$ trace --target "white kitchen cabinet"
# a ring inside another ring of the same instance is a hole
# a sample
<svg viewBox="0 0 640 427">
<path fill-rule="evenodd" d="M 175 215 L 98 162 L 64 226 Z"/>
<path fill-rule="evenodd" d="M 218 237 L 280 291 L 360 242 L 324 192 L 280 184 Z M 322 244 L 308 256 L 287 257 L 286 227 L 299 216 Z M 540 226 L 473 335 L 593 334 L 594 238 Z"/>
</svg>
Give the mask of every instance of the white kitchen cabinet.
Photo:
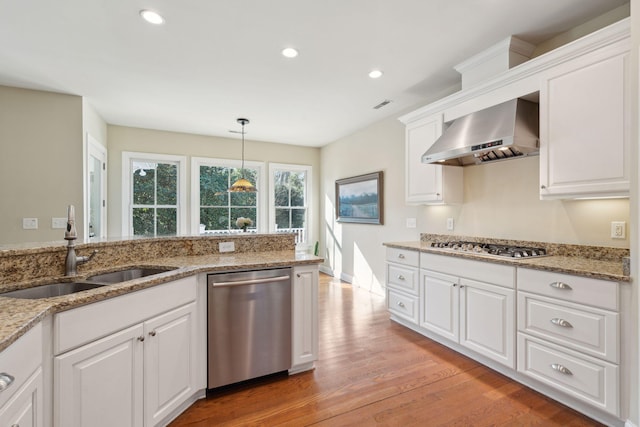
<svg viewBox="0 0 640 427">
<path fill-rule="evenodd" d="M 442 204 L 461 203 L 463 199 L 463 167 L 445 166 L 421 163 L 421 158 L 424 153 L 436 140 L 443 133 L 443 114 L 436 115 L 411 122 L 406 124 L 405 137 L 405 200 L 407 204 Z"/>
<path fill-rule="evenodd" d="M 318 356 L 318 296 L 319 280 L 318 265 L 302 265 L 293 267 L 292 294 L 292 367 L 288 372 L 292 374 L 312 369 Z"/>
<path fill-rule="evenodd" d="M 139 324 L 54 358 L 54 410 L 56 427 L 108 427 L 115 426 L 130 427 L 143 426 L 143 345 L 144 335 L 143 325 Z"/>
<path fill-rule="evenodd" d="M 486 263 L 458 258 L 422 253 L 420 261 L 421 270 L 420 277 L 422 290 L 420 301 L 420 326 L 504 365 L 515 369 L 515 269 L 509 266 Z"/>
<path fill-rule="evenodd" d="M 630 179 L 630 137 L 629 44 L 627 39 L 549 69 L 541 78 L 540 105 L 540 193 L 541 199 L 589 197 L 628 196 Z"/>
<path fill-rule="evenodd" d="M 198 363 L 196 314 L 196 277 L 194 276 L 64 312 L 54 317 L 54 348 L 65 350 L 54 357 L 54 427 L 108 426 L 156 426 L 170 416 L 197 392 L 196 372 Z M 79 322 L 91 333 L 75 334 L 64 326 Z"/>
<path fill-rule="evenodd" d="M 397 316 L 417 325 L 418 321 L 419 299 L 419 252 L 396 248 L 387 248 L 386 253 L 386 271 L 385 278 L 387 307 L 392 316 Z"/>
<path fill-rule="evenodd" d="M 0 372 L 2 383 L 0 387 L 0 426 L 39 427 L 46 425 L 44 418 L 43 403 L 43 389 L 44 391 L 42 360 L 43 355 L 42 340 L 42 328 L 40 323 L 6 349 L 0 355 Z"/>
<path fill-rule="evenodd" d="M 196 313 L 195 302 L 184 306 L 144 322 L 144 426 L 154 426 L 167 417 L 179 406 L 196 392 L 196 374 L 197 370 L 196 347 Z"/>
<path fill-rule="evenodd" d="M 620 337 L 619 290 L 616 282 L 537 270 L 518 268 L 518 371 L 525 375 L 616 416 L 620 415 L 619 400 L 620 389 L 619 384 Z"/>
</svg>

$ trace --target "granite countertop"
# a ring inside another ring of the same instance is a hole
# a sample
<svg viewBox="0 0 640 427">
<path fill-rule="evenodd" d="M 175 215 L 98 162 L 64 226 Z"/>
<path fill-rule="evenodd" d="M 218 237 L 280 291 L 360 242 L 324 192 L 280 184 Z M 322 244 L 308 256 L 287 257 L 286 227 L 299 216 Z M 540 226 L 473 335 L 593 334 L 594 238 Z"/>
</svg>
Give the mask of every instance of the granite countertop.
<svg viewBox="0 0 640 427">
<path fill-rule="evenodd" d="M 408 242 L 392 242 L 384 243 L 385 246 L 394 248 L 416 250 L 421 252 L 458 257 L 502 264 L 563 273 L 620 282 L 631 282 L 630 276 L 624 274 L 622 261 L 601 260 L 577 256 L 562 256 L 552 255 L 535 258 L 499 258 L 492 256 L 431 247 L 431 241 L 412 241 Z"/>
<path fill-rule="evenodd" d="M 2 351 L 24 334 L 47 315 L 56 313 L 150 287 L 200 273 L 222 271 L 256 269 L 322 263 L 323 259 L 316 256 L 287 250 L 279 251 L 167 257 L 147 260 L 143 263 L 120 265 L 110 271 L 131 267 L 159 267 L 168 268 L 175 267 L 175 269 L 160 274 L 123 282 L 69 295 L 32 300 L 0 297 L 0 351 Z M 33 282 L 31 286 L 70 279 L 58 277 Z M 81 280 L 90 274 L 108 272 L 110 270 L 94 271 L 74 277 Z M 10 287 L 0 286 L 5 292 L 15 288 L 25 288 L 24 284 L 17 284 Z"/>
</svg>

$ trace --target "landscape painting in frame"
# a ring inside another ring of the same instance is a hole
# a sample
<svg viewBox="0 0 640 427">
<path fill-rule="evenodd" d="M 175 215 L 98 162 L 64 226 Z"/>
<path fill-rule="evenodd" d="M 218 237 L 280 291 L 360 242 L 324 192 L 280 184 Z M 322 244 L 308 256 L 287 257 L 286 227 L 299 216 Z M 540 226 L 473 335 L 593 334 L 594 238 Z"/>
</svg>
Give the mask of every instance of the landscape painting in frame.
<svg viewBox="0 0 640 427">
<path fill-rule="evenodd" d="M 344 222 L 374 224 L 383 225 L 383 172 L 379 171 L 374 173 L 336 180 L 336 217 L 338 222 Z"/>
</svg>

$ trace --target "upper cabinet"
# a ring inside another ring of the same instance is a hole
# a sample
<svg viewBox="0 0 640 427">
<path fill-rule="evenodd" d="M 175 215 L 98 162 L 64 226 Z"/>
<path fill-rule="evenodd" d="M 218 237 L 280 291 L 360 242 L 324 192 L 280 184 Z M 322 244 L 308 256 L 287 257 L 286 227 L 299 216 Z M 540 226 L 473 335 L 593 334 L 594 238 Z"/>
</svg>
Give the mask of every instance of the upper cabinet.
<svg viewBox="0 0 640 427">
<path fill-rule="evenodd" d="M 630 177 L 630 127 L 631 123 L 630 62 L 630 19 L 626 18 L 615 23 L 513 67 L 486 75 L 455 93 L 398 118 L 406 125 L 406 203 L 411 204 L 442 204 L 462 202 L 462 167 L 421 164 L 421 156 L 442 133 L 444 124 L 469 114 L 518 98 L 534 100 L 539 93 L 540 131 L 540 195 L 542 199 L 618 197 L 628 197 Z"/>
<path fill-rule="evenodd" d="M 629 196 L 630 160 L 629 55 L 629 42 L 624 40 L 550 69 L 541 79 L 540 102 L 540 195 L 542 199 L 557 198 Z"/>
<path fill-rule="evenodd" d="M 436 140 L 443 133 L 443 114 L 437 114 L 407 124 L 406 128 L 405 149 L 405 200 L 407 204 L 445 204 L 462 202 L 463 171 L 460 167 L 425 164 L 421 163 L 421 156 Z"/>
</svg>

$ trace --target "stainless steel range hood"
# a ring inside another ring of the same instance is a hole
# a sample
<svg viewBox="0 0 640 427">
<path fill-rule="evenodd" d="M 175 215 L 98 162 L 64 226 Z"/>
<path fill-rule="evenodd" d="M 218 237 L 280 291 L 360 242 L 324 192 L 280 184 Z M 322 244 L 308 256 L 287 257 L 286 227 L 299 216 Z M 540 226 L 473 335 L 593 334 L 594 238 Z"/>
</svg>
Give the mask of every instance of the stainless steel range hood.
<svg viewBox="0 0 640 427">
<path fill-rule="evenodd" d="M 521 99 L 514 99 L 454 120 L 443 134 L 422 156 L 422 162 L 459 166 L 464 166 L 539 154 L 539 121 L 538 104 Z"/>
</svg>

